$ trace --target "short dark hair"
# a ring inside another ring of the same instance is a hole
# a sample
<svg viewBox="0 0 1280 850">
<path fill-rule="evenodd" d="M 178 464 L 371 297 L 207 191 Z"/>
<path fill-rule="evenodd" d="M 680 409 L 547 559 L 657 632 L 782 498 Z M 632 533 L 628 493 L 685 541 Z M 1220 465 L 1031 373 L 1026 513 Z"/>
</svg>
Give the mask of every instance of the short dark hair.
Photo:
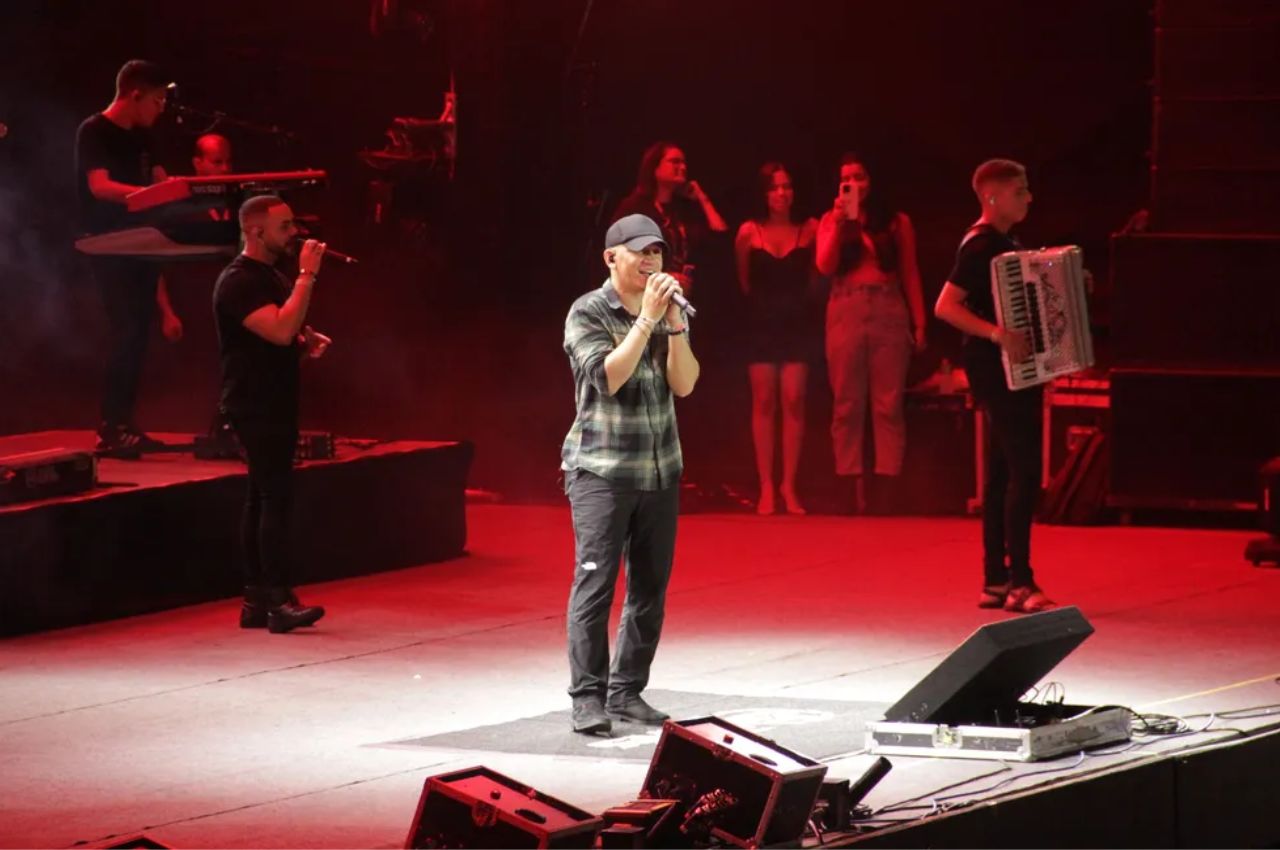
<svg viewBox="0 0 1280 850">
<path fill-rule="evenodd" d="M 277 206 L 284 205 L 285 201 L 277 195 L 257 195 L 246 200 L 240 207 L 238 213 L 239 224 L 241 231 L 246 230 L 252 219 L 265 214 L 271 209 Z"/>
<path fill-rule="evenodd" d="M 971 184 L 975 193 L 980 194 L 982 185 L 991 182 L 1008 182 L 1026 177 L 1026 168 L 1020 163 L 1010 159 L 996 158 L 987 160 L 977 167 L 974 171 Z"/>
<path fill-rule="evenodd" d="M 122 97 L 139 90 L 146 91 L 159 88 L 165 88 L 170 81 L 163 72 L 159 65 L 148 60 L 135 59 L 127 62 L 121 67 L 116 76 L 116 97 Z"/>
</svg>

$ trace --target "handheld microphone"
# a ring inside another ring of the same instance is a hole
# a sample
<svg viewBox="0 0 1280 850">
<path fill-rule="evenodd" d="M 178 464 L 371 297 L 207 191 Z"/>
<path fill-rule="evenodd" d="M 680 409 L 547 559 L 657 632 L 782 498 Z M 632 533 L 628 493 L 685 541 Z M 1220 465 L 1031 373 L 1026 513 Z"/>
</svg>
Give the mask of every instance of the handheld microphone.
<svg viewBox="0 0 1280 850">
<path fill-rule="evenodd" d="M 324 251 L 324 256 L 345 264 L 356 264 L 359 262 L 356 258 L 325 246 Z"/>
<path fill-rule="evenodd" d="M 690 317 L 696 317 L 697 311 L 684 296 L 682 293 L 677 292 L 672 294 L 672 300 Z M 649 272 L 645 277 L 650 277 L 655 272 Z"/>
<path fill-rule="evenodd" d="M 683 295 L 679 293 L 674 293 L 671 298 L 676 304 L 682 308 L 689 317 L 696 317 L 697 311 Z"/>
<path fill-rule="evenodd" d="M 326 245 L 323 250 L 323 255 L 327 258 L 331 258 L 332 260 L 346 264 L 355 264 L 359 262 L 356 258 L 338 251 Z M 300 247 L 306 240 L 302 237 L 295 237 L 296 244 Z"/>
</svg>

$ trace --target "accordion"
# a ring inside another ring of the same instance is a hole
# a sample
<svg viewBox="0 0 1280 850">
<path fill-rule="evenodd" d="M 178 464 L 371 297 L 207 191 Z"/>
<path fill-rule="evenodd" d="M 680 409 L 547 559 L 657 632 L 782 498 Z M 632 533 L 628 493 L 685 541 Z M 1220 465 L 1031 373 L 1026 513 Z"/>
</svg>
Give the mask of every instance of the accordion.
<svg viewBox="0 0 1280 850">
<path fill-rule="evenodd" d="M 1026 360 L 1012 361 L 1007 351 L 1002 351 L 1002 359 L 1009 389 L 1016 390 L 1048 382 L 1057 377 L 1085 369 L 1093 365 L 1094 357 L 1085 290 L 1081 249 L 1075 245 L 1050 248 L 1009 252 L 998 255 L 991 262 L 992 290 L 999 324 L 1007 330 L 1026 333 L 1032 344 L 1032 353 Z"/>
</svg>

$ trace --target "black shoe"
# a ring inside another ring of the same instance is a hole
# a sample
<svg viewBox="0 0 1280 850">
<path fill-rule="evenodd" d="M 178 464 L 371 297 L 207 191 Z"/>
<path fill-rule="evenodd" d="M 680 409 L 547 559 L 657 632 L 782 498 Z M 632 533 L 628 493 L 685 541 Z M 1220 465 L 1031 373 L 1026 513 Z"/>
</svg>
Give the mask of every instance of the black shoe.
<svg viewBox="0 0 1280 850">
<path fill-rule="evenodd" d="M 267 589 L 259 586 L 245 586 L 243 600 L 240 615 L 240 628 L 268 628 L 269 602 L 267 596 Z"/>
<path fill-rule="evenodd" d="M 151 437 L 144 432 L 131 425 L 103 423 L 98 430 L 98 441 L 95 447 L 95 453 L 102 456 L 120 459 L 138 459 L 144 452 L 155 451 L 164 447 L 164 443 Z"/>
<path fill-rule="evenodd" d="M 645 725 L 660 725 L 669 718 L 668 714 L 657 710 L 650 706 L 638 695 L 633 695 L 611 700 L 606 709 L 609 716 L 615 719 L 624 720 Z"/>
<path fill-rule="evenodd" d="M 270 633 L 286 633 L 296 628 L 310 626 L 324 616 L 326 610 L 321 606 L 306 606 L 301 604 L 292 590 L 285 588 L 273 588 L 267 593 L 271 603 L 267 617 L 267 627 Z"/>
<path fill-rule="evenodd" d="M 587 697 L 575 700 L 572 709 L 572 728 L 575 733 L 584 734 L 609 734 L 612 728 L 612 724 L 604 709 L 603 701 L 598 697 Z"/>
</svg>

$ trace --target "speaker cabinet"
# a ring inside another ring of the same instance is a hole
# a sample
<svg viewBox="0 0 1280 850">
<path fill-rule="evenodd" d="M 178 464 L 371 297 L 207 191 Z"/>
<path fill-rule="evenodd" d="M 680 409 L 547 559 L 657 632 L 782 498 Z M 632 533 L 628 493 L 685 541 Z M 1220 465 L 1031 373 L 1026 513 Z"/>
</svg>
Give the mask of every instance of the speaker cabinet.
<svg viewBox="0 0 1280 850">
<path fill-rule="evenodd" d="M 814 807 L 828 767 L 714 716 L 680 721 L 666 721 L 643 786 L 642 797 L 681 800 L 682 846 L 697 846 L 713 839 L 746 848 L 780 845 L 798 845 Z"/>
<path fill-rule="evenodd" d="M 1277 333 L 1280 299 L 1275 270 L 1280 268 L 1280 237 L 1200 236 L 1142 234 L 1112 237 L 1112 341 L 1115 363 L 1120 366 L 1280 367 L 1280 337 Z"/>
<path fill-rule="evenodd" d="M 1232 371 L 1133 368 L 1112 370 L 1112 409 L 1111 504 L 1117 507 L 1135 507 L 1218 510 L 1250 510 L 1256 506 L 1258 471 L 1267 460 L 1280 454 L 1280 370 Z"/>
<path fill-rule="evenodd" d="M 975 468 L 977 457 L 975 435 L 977 411 L 973 408 L 969 393 L 943 393 L 909 390 L 904 395 L 904 413 L 907 431 L 907 444 L 893 512 L 917 515 L 964 515 L 971 501 L 980 499 Z"/>
<path fill-rule="evenodd" d="M 1280 93 L 1280 64 L 1275 63 L 1275 46 L 1280 35 L 1280 19 L 1221 23 L 1191 27 L 1159 26 L 1155 32 L 1155 94 L 1161 98 L 1272 98 Z"/>
<path fill-rule="evenodd" d="M 488 768 L 480 766 L 427 778 L 405 844 L 407 848 L 590 848 L 604 823 L 589 813 L 551 797 Z"/>
</svg>

